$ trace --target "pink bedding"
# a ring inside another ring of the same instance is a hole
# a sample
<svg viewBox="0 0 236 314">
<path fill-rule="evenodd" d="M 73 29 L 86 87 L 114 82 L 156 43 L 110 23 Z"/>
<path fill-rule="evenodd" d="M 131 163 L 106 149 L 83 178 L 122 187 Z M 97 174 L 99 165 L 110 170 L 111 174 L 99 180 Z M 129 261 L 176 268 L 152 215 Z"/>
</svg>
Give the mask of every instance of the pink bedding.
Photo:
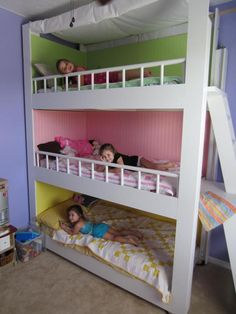
<svg viewBox="0 0 236 314">
<path fill-rule="evenodd" d="M 75 140 L 61 136 L 56 136 L 55 139 L 60 145 L 60 146 L 63 150 L 66 147 L 68 147 L 75 150 L 75 156 L 80 157 L 88 156 L 88 155 L 92 154 L 93 150 L 92 145 L 86 140 Z"/>
<path fill-rule="evenodd" d="M 88 162 L 81 162 L 81 174 L 79 173 L 78 160 L 70 160 L 69 174 L 83 177 L 88 178 L 92 178 L 91 164 Z M 160 180 L 159 191 L 160 194 L 170 195 L 172 196 L 176 195 L 177 178 L 173 178 L 161 176 Z M 142 171 L 141 178 L 141 190 L 156 191 L 156 175 L 146 173 Z M 139 187 L 138 186 L 138 172 L 128 170 L 124 170 L 124 181 L 123 185 L 135 188 Z M 114 184 L 121 185 L 121 175 L 118 173 L 108 173 L 108 183 Z M 67 172 L 67 162 L 65 158 L 59 158 L 58 167 L 58 171 L 65 173 Z M 106 182 L 106 177 L 104 172 L 103 172 L 94 171 L 94 179 L 96 180 Z M 48 168 L 56 171 L 56 161 L 49 160 Z M 46 160 L 44 159 L 40 161 L 40 167 L 46 167 Z M 95 159 L 92 155 L 91 159 Z"/>
</svg>

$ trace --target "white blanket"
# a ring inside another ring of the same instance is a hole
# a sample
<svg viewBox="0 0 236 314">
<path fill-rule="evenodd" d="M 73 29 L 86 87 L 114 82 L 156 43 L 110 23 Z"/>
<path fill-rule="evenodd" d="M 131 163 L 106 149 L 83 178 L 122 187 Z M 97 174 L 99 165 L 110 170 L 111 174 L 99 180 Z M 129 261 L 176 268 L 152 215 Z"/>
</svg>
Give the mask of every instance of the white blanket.
<svg viewBox="0 0 236 314">
<path fill-rule="evenodd" d="M 162 301 L 166 303 L 170 302 L 170 287 L 174 249 L 175 225 L 171 223 L 165 222 L 139 215 L 133 212 L 122 210 L 119 206 L 109 205 L 109 203 L 103 202 L 96 205 L 91 209 L 87 215 L 89 219 L 95 222 L 103 221 L 117 228 L 123 228 L 142 231 L 144 238 L 138 247 L 130 244 L 121 244 L 118 242 L 107 241 L 103 239 L 94 238 L 90 235 L 84 235 L 80 234 L 72 236 L 61 230 L 55 231 L 53 239 L 67 245 L 71 244 L 73 247 L 78 246 L 86 246 L 92 255 L 103 260 L 108 264 L 129 274 L 132 276 L 141 280 L 152 286 L 160 292 L 162 296 Z"/>
</svg>

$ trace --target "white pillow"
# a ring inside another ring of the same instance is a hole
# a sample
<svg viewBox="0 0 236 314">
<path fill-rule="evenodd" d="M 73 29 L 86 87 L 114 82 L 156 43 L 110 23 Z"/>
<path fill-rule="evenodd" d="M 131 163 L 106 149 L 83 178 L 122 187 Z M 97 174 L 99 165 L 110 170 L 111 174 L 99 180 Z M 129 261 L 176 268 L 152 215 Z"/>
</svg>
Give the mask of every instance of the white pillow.
<svg viewBox="0 0 236 314">
<path fill-rule="evenodd" d="M 52 75 L 57 74 L 56 69 L 55 71 L 51 65 L 43 64 L 36 63 L 35 65 L 34 63 L 34 66 L 36 69 L 40 74 L 40 75 L 44 76 L 48 76 Z M 51 80 L 47 80 L 47 85 L 50 89 L 51 88 L 54 86 L 54 82 L 53 79 Z"/>
<path fill-rule="evenodd" d="M 34 65 L 37 70 L 41 75 L 46 76 L 56 74 L 56 72 L 51 65 L 45 64 L 41 64 L 38 63 L 34 64 Z"/>
</svg>

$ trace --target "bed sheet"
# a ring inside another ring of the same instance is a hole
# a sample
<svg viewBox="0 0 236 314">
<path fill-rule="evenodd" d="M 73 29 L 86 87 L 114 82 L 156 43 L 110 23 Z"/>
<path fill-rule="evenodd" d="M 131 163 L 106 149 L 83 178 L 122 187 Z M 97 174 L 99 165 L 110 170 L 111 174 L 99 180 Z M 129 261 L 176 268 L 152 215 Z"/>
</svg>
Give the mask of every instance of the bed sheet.
<svg viewBox="0 0 236 314">
<path fill-rule="evenodd" d="M 170 178 L 161 176 L 160 180 L 160 184 L 159 193 L 171 196 L 175 196 L 178 182 L 177 183 L 177 178 Z M 151 174 L 141 172 L 141 190 L 152 191 L 156 191 L 156 176 Z M 139 187 L 138 186 L 138 173 L 133 171 L 125 170 L 124 173 L 124 186 L 135 188 Z M 87 178 L 91 178 L 92 173 L 91 168 L 91 164 L 86 162 L 81 163 L 82 168 L 81 172 L 81 176 Z M 121 178 L 120 174 L 116 173 L 109 173 L 108 178 L 109 183 L 113 184 L 120 185 Z M 78 161 L 74 160 L 70 162 L 70 174 L 78 176 L 79 174 Z M 59 172 L 67 173 L 67 164 L 65 158 L 59 158 Z M 94 171 L 94 179 L 96 180 L 105 182 L 106 180 L 104 172 Z M 49 169 L 56 170 L 56 160 L 49 160 Z M 46 167 L 46 160 L 44 159 L 40 161 L 40 167 Z M 172 172 L 177 173 L 179 168 L 177 164 L 177 167 L 169 170 Z M 95 156 L 88 156 L 85 158 L 95 159 Z"/>
<path fill-rule="evenodd" d="M 171 85 L 184 83 L 180 76 L 165 76 L 164 79 L 164 85 Z M 149 86 L 160 85 L 160 77 L 145 77 L 143 81 L 143 85 L 145 86 Z M 133 79 L 125 82 L 125 87 L 140 87 L 141 83 L 141 79 Z M 123 87 L 122 82 L 118 82 L 114 83 L 109 83 L 109 87 L 110 89 L 115 88 L 121 88 Z M 104 83 L 100 84 L 94 84 L 94 89 L 106 89 L 106 85 L 107 84 Z M 80 86 L 81 90 L 91 90 L 91 85 L 82 85 L 84 86 Z M 77 87 L 69 87 L 69 91 L 78 91 Z M 49 93 L 50 92 L 56 91 L 54 87 L 46 89 Z M 57 86 L 57 91 L 63 91 L 65 90 L 61 86 Z M 44 89 L 39 89 L 38 92 L 44 92 Z"/>
<path fill-rule="evenodd" d="M 170 302 L 170 291 L 175 239 L 175 224 L 170 222 L 162 221 L 158 220 L 142 215 L 135 211 L 130 211 L 126 210 L 121 206 L 104 201 L 100 201 L 90 209 L 86 214 L 89 220 L 96 222 L 105 222 L 117 228 L 124 228 L 142 231 L 144 238 L 137 247 L 130 244 L 122 244 L 115 242 L 94 238 L 90 235 L 84 235 L 80 234 L 72 236 L 60 229 L 55 231 L 52 237 L 54 240 L 77 249 L 85 246 L 89 251 L 89 255 L 93 256 L 99 260 L 104 262 L 112 267 L 121 271 L 148 284 L 160 292 L 162 297 L 162 301 L 166 303 Z"/>
</svg>

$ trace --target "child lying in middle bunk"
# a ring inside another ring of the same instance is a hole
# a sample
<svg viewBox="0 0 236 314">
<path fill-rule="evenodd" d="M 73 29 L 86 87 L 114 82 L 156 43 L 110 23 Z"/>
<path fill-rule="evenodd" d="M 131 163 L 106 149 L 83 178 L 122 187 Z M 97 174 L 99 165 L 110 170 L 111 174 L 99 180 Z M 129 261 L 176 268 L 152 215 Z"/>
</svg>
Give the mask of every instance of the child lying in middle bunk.
<svg viewBox="0 0 236 314">
<path fill-rule="evenodd" d="M 60 136 L 56 137 L 54 142 L 43 143 L 38 145 L 39 152 L 36 152 L 37 159 L 36 157 L 37 166 L 54 170 L 58 172 L 74 175 L 118 185 L 122 185 L 134 188 L 140 187 L 141 190 L 150 191 L 157 191 L 157 183 L 158 185 L 158 193 L 172 196 L 176 195 L 176 189 L 178 185 L 178 163 L 174 162 L 162 162 L 164 161 L 154 162 L 150 161 L 142 157 L 136 156 L 133 157 L 121 154 L 116 161 L 112 156 L 112 160 L 101 158 L 99 151 L 100 143 L 96 140 L 73 140 Z M 146 169 L 166 171 L 166 175 L 162 174 L 158 184 L 158 178 L 153 172 L 143 171 L 140 173 L 134 169 L 125 169 L 123 175 L 123 182 L 121 179 L 121 171 L 119 167 L 109 167 L 109 171 L 108 176 L 105 170 L 106 166 L 98 163 L 101 161 L 116 162 L 121 165 L 130 165 L 136 167 L 140 166 Z M 50 156 L 50 153 L 57 154 L 61 154 L 58 157 Z M 78 161 L 75 157 L 82 157 L 86 159 Z M 113 150 L 108 154 L 116 155 L 114 147 Z M 92 163 L 94 166 L 94 173 L 92 173 Z M 135 163 L 129 163 L 130 160 Z M 49 152 L 48 158 L 47 156 L 47 152 Z M 55 149 L 55 144 L 57 144 Z"/>
<path fill-rule="evenodd" d="M 141 232 L 129 230 L 117 230 L 105 223 L 93 223 L 87 220 L 84 215 L 82 209 L 80 205 L 71 205 L 67 210 L 68 215 L 69 225 L 63 222 L 60 222 L 60 226 L 63 230 L 69 234 L 74 235 L 80 232 L 83 234 L 90 234 L 96 238 L 102 238 L 106 240 L 116 241 L 122 243 L 132 244 L 137 246 L 142 238 Z"/>
<path fill-rule="evenodd" d="M 113 145 L 109 143 L 105 143 L 100 147 L 99 154 L 101 158 L 101 160 L 106 162 L 119 164 L 122 165 L 127 165 L 136 167 L 142 167 L 155 170 L 166 171 L 174 167 L 174 163 L 170 162 L 160 163 L 155 163 L 140 156 L 135 156 L 137 155 L 131 156 L 125 155 L 118 152 L 116 150 Z M 115 172 L 120 172 L 120 169 L 116 168 L 110 170 L 108 171 Z M 104 169 L 100 167 L 99 166 L 98 171 L 103 171 Z"/>
<path fill-rule="evenodd" d="M 83 71 L 87 70 L 86 67 L 78 65 L 79 66 L 77 66 L 70 61 L 66 59 L 59 59 L 56 63 L 56 67 L 59 73 L 62 74 L 68 74 L 70 73 Z M 114 71 L 109 73 L 109 82 L 112 83 L 121 82 L 122 80 L 122 71 Z M 126 71 L 126 80 L 130 80 L 140 78 L 140 70 L 139 70 L 133 69 L 135 70 L 130 70 Z M 94 83 L 97 84 L 101 84 L 106 83 L 106 74 L 107 73 L 103 72 L 102 73 L 98 73 L 94 75 Z M 80 84 L 83 85 L 91 85 L 91 74 L 85 74 L 87 75 L 82 75 L 81 78 Z M 71 84 L 75 86 L 78 82 L 77 83 L 78 78 L 76 77 L 72 77 L 71 80 Z M 146 70 L 144 72 L 144 77 L 148 77 L 151 76 L 151 72 Z"/>
</svg>

